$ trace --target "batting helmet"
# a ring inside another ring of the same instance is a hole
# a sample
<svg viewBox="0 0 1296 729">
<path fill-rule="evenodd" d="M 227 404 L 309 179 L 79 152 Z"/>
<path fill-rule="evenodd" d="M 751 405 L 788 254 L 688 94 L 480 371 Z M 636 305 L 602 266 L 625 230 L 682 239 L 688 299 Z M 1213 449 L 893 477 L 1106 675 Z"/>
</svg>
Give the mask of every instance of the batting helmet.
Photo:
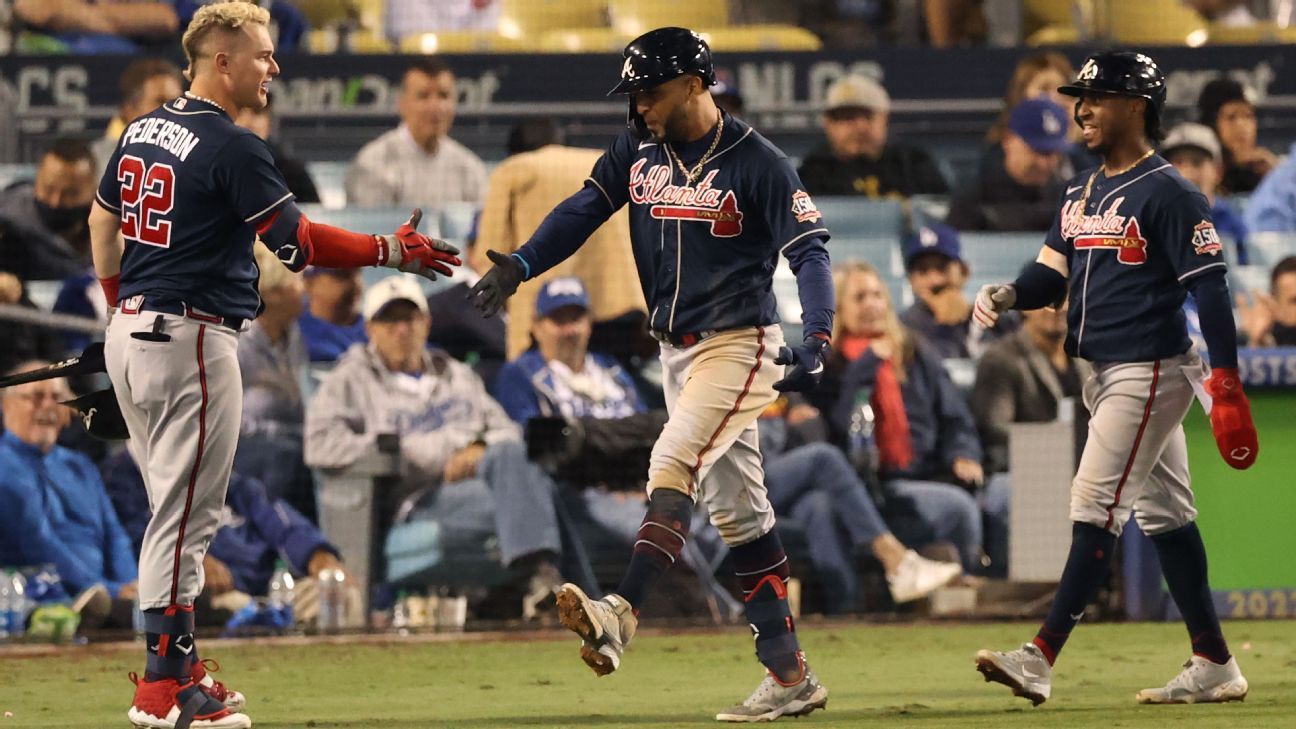
<svg viewBox="0 0 1296 729">
<path fill-rule="evenodd" d="M 1075 97 L 1096 94 L 1105 94 L 1142 98 L 1148 101 L 1145 119 L 1147 134 L 1155 140 L 1161 137 L 1161 114 L 1166 101 L 1166 85 L 1164 76 L 1153 59 L 1142 53 L 1131 51 L 1109 51 L 1094 54 L 1089 56 L 1072 83 L 1059 87 L 1058 92 Z"/>
<path fill-rule="evenodd" d="M 621 79 L 607 95 L 630 94 L 628 124 L 643 138 L 647 136 L 647 130 L 635 108 L 633 94 L 656 86 L 685 74 L 697 74 L 707 88 L 714 85 L 716 78 L 710 47 L 700 35 L 686 28 L 666 27 L 650 31 L 631 41 L 624 49 Z"/>
</svg>

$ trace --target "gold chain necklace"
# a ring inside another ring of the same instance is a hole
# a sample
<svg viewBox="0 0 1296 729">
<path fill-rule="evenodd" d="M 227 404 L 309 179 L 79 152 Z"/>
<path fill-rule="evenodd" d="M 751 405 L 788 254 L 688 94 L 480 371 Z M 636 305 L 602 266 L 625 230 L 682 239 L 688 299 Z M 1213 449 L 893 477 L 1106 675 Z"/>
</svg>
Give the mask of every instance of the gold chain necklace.
<svg viewBox="0 0 1296 729">
<path fill-rule="evenodd" d="M 686 168 L 681 159 L 670 144 L 666 144 L 668 153 L 686 179 L 686 186 L 692 186 L 700 176 L 705 165 L 711 158 L 716 149 L 721 138 L 724 127 L 723 115 L 718 113 L 718 121 L 717 130 L 711 145 L 691 171 Z"/>
<path fill-rule="evenodd" d="M 1103 171 L 1103 167 L 1101 164 L 1091 175 L 1088 179 L 1085 186 L 1083 194 L 1080 200 L 1080 210 L 1082 214 L 1087 214 L 1087 205 L 1092 187 L 1099 173 Z M 1117 177 L 1128 172 L 1140 164 L 1154 154 L 1155 149 L 1150 149 L 1132 163 L 1120 170 L 1110 175 L 1106 175 L 1109 179 Z"/>
</svg>

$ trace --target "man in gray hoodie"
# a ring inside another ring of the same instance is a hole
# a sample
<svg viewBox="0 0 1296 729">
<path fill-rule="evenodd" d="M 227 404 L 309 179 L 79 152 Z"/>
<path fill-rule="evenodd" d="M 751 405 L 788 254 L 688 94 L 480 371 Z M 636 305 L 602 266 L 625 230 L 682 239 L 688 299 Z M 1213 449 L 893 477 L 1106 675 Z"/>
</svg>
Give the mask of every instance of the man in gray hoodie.
<svg viewBox="0 0 1296 729">
<path fill-rule="evenodd" d="M 399 512 L 496 535 L 502 564 L 530 577 L 523 613 L 533 613 L 537 603 L 563 582 L 557 566 L 562 541 L 554 500 L 557 491 L 552 480 L 528 460 L 518 427 L 488 393 L 481 379 L 466 365 L 437 350 L 425 348 L 431 320 L 424 293 L 414 277 L 395 274 L 368 289 L 362 307 L 370 343 L 352 345 L 323 380 L 306 413 L 305 458 L 310 467 L 329 469 L 344 468 L 376 450 L 379 433 L 399 435 L 402 471 L 399 487 L 382 495 L 382 525 L 390 526 Z"/>
</svg>

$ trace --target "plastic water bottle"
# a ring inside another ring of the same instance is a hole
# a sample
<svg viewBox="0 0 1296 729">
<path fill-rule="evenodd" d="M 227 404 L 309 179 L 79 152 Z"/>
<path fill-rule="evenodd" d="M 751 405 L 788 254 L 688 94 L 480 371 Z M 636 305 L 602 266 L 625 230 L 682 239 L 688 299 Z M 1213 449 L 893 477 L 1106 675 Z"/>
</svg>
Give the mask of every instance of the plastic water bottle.
<svg viewBox="0 0 1296 729">
<path fill-rule="evenodd" d="M 269 586 L 268 607 L 286 616 L 284 623 L 286 627 L 291 627 L 294 622 L 292 616 L 293 610 L 295 581 L 286 564 L 283 560 L 278 560 Z"/>
<path fill-rule="evenodd" d="M 876 417 L 871 402 L 872 388 L 864 388 L 856 394 L 850 414 L 848 433 L 848 458 L 858 474 L 865 483 L 874 500 L 880 505 L 882 496 L 878 475 L 879 457 L 875 431 L 876 427 Z"/>
<path fill-rule="evenodd" d="M 344 570 L 331 568 L 322 570 L 318 576 L 319 604 L 319 629 L 324 632 L 335 632 L 347 626 L 347 594 L 346 574 Z"/>
<path fill-rule="evenodd" d="M 408 593 L 404 591 L 398 592 L 396 601 L 394 606 L 391 627 L 397 631 L 401 635 L 409 635 L 410 622 L 408 600 Z"/>
<path fill-rule="evenodd" d="M 8 568 L 0 582 L 0 622 L 4 623 L 5 638 L 14 639 L 21 637 L 25 631 L 25 621 L 28 610 L 28 602 L 26 598 L 26 580 L 15 568 Z"/>
</svg>

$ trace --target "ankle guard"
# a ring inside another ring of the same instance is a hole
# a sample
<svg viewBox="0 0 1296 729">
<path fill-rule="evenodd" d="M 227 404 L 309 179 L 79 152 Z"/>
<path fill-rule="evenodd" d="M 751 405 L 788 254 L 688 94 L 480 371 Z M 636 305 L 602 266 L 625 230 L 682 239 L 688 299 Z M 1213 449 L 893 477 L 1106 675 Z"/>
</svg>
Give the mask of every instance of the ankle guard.
<svg viewBox="0 0 1296 729">
<path fill-rule="evenodd" d="M 147 654 L 146 675 L 172 677 L 183 681 L 188 679 L 197 656 L 194 639 L 194 614 L 192 606 L 171 605 L 161 612 L 153 610 L 144 611 L 144 628 L 147 638 Z"/>
<path fill-rule="evenodd" d="M 794 685 L 804 678 L 804 661 L 795 632 L 795 627 L 787 597 L 786 585 L 777 575 L 766 575 L 744 601 L 745 616 L 753 632 L 758 660 L 767 668 L 778 682 L 784 685 Z"/>
</svg>

